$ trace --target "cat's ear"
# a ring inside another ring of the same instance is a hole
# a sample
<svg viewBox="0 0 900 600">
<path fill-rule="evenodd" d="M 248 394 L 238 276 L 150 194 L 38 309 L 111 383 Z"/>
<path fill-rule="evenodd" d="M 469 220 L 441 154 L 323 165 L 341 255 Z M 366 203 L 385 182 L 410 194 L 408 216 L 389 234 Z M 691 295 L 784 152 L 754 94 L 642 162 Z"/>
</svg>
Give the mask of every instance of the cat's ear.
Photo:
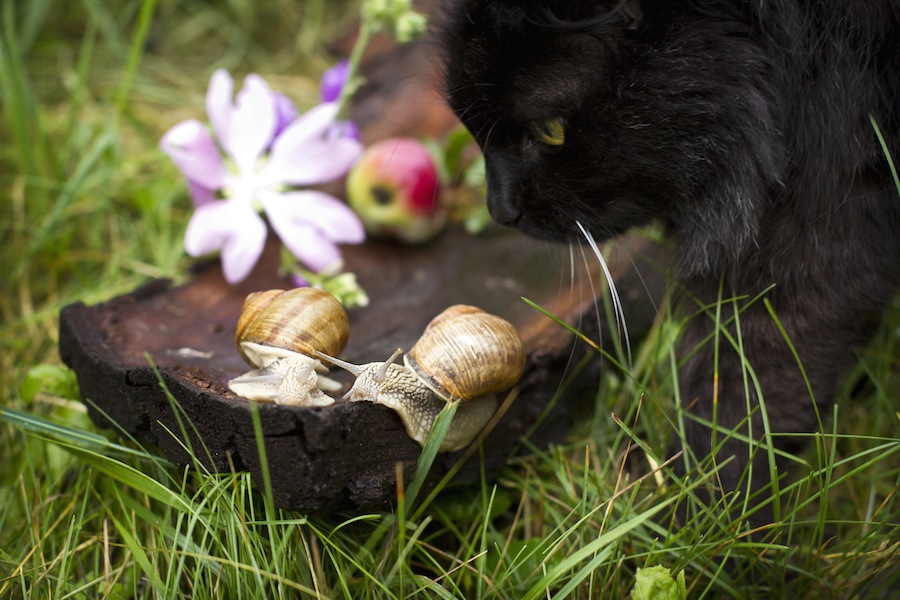
<svg viewBox="0 0 900 600">
<path fill-rule="evenodd" d="M 624 18 L 625 28 L 629 30 L 636 30 L 640 26 L 643 16 L 643 12 L 641 4 L 641 0 L 621 0 L 615 8 Z"/>
</svg>

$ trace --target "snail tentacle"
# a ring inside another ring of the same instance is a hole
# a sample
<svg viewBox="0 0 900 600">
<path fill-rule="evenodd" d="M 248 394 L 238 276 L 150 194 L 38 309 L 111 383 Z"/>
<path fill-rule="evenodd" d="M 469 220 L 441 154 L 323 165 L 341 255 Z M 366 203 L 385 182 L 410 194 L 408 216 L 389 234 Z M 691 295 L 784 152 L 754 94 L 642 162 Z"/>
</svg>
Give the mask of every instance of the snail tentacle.
<svg viewBox="0 0 900 600">
<path fill-rule="evenodd" d="M 315 350 L 314 349 L 313 354 L 325 361 L 343 369 L 349 372 L 356 377 L 359 377 L 362 371 L 364 366 L 354 364 L 323 353 Z"/>
<path fill-rule="evenodd" d="M 383 381 L 386 373 L 388 369 L 403 352 L 403 348 L 397 348 L 392 354 L 375 372 L 373 376 L 375 381 L 378 382 Z"/>
</svg>

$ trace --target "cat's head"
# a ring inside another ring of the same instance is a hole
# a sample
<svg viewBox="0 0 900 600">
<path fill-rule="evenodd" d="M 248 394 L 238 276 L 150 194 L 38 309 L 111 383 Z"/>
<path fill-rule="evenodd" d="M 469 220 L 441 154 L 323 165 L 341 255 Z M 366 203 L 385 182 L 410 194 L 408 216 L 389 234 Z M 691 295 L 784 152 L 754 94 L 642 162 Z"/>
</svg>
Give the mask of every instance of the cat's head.
<svg viewBox="0 0 900 600">
<path fill-rule="evenodd" d="M 659 218 L 687 237 L 701 235 L 715 246 L 746 243 L 756 232 L 760 180 L 774 180 L 772 99 L 765 87 L 766 62 L 737 16 L 688 14 L 671 8 L 678 1 L 622 0 L 613 1 L 457 0 L 443 24 L 447 101 L 481 146 L 486 160 L 489 209 L 496 220 L 537 237 L 560 240 L 578 240 L 578 221 L 600 240 Z M 721 205 L 727 189 L 743 200 L 732 206 Z"/>
</svg>

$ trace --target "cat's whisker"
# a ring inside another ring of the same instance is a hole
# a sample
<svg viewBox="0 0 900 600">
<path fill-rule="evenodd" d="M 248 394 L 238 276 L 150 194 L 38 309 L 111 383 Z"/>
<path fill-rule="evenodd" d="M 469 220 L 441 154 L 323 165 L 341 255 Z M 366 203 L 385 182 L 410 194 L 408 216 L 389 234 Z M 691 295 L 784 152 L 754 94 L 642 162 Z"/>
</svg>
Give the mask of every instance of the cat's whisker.
<svg viewBox="0 0 900 600">
<path fill-rule="evenodd" d="M 590 266 L 587 255 L 584 250 L 583 244 L 578 246 L 581 256 L 581 262 L 583 263 L 588 282 L 591 301 L 594 307 L 594 312 L 597 322 L 598 339 L 596 341 L 598 346 L 602 347 L 603 336 L 603 326 L 600 307 L 597 299 L 598 295 L 593 279 L 593 271 Z"/>
<path fill-rule="evenodd" d="M 576 269 L 576 261 L 575 257 L 576 245 L 570 242 L 569 245 L 570 279 L 570 294 L 574 296 L 577 288 L 578 300 L 583 300 L 585 292 L 583 282 L 583 278 L 579 276 L 579 272 Z M 583 319 L 584 318 L 583 311 L 579 311 L 577 323 L 574 326 L 577 331 L 582 331 Z M 598 336 L 602 334 L 598 330 Z M 584 260 L 582 251 L 582 261 Z M 590 277 L 590 271 L 587 276 Z M 592 282 L 590 287 L 593 287 Z"/>
<path fill-rule="evenodd" d="M 569 250 L 569 257 L 570 269 L 569 273 L 570 291 L 571 295 L 575 293 L 576 279 L 575 247 L 574 243 L 569 242 L 568 246 Z M 581 292 L 581 287 L 579 284 L 579 292 Z M 580 279 L 578 283 L 580 284 Z"/>
<path fill-rule="evenodd" d="M 570 242 L 568 245 L 569 249 L 570 275 L 570 286 L 574 291 L 575 277 L 575 269 L 574 248 L 574 244 Z"/>
<path fill-rule="evenodd" d="M 490 146 L 490 142 L 494 129 L 499 123 L 499 119 L 492 121 L 490 126 L 484 139 L 483 150 L 485 152 L 487 152 Z"/>
<path fill-rule="evenodd" d="M 583 296 L 584 291 L 581 283 L 581 279 L 576 276 L 576 267 L 574 246 L 570 242 L 569 247 L 569 292 L 574 295 L 576 292 L 576 283 L 578 284 L 577 291 L 578 289 L 579 298 Z M 558 390 L 563 386 L 570 368 L 574 362 L 578 345 L 576 340 L 572 343 L 566 363 L 561 375 Z M 573 326 L 580 331 L 582 323 L 582 315 L 579 313 L 577 323 Z M 560 277 L 560 288 L 564 285 L 563 279 Z"/>
<path fill-rule="evenodd" d="M 635 273 L 653 308 L 654 314 L 658 316 L 660 313 L 660 309 L 644 278 L 644 277 L 634 259 L 634 255 L 629 255 L 629 260 Z"/>
<path fill-rule="evenodd" d="M 456 111 L 458 118 L 463 121 L 476 121 L 481 120 L 481 117 L 490 114 L 490 110 L 480 102 L 473 102 L 463 108 L 458 108 Z M 454 92 L 451 89 L 446 92 L 447 98 L 452 97 Z"/>
<path fill-rule="evenodd" d="M 458 115 L 460 119 L 476 119 L 481 115 L 477 113 L 471 114 L 470 115 L 471 111 L 476 109 L 476 104 L 472 104 L 467 107 L 459 111 Z"/>
<path fill-rule="evenodd" d="M 593 236 L 589 234 L 580 221 L 576 219 L 576 224 L 582 234 L 588 243 L 599 262 L 607 280 L 616 320 L 618 332 L 620 339 L 624 340 L 629 371 L 632 371 L 632 356 L 629 338 L 624 313 L 619 294 L 605 260 L 602 255 Z"/>
</svg>

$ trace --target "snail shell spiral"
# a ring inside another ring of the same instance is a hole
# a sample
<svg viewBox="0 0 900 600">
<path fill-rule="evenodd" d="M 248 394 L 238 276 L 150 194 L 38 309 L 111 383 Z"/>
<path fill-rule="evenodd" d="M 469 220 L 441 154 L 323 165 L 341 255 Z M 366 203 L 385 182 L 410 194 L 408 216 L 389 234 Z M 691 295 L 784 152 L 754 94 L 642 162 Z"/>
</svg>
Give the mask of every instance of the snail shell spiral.
<svg viewBox="0 0 900 600">
<path fill-rule="evenodd" d="M 288 290 L 270 290 L 252 293 L 246 298 L 235 332 L 239 352 L 250 365 L 263 366 L 272 360 L 264 352 L 261 356 L 257 345 L 313 356 L 315 350 L 331 356 L 338 356 L 346 346 L 349 336 L 349 319 L 342 305 L 333 295 L 318 289 L 305 287 Z M 272 350 L 275 356 L 279 354 L 276 350 Z"/>
<path fill-rule="evenodd" d="M 252 293 L 245 300 L 235 333 L 238 349 L 243 359 L 255 368 L 229 382 L 229 388 L 238 395 L 252 400 L 297 406 L 326 406 L 334 403 L 333 399 L 322 391 L 337 391 L 342 385 L 324 376 L 327 370 L 316 357 L 318 352 L 335 355 L 343 351 L 349 337 L 349 317 L 340 302 L 329 293 L 311 288 L 297 288 L 289 290 L 270 290 Z"/>
<path fill-rule="evenodd" d="M 405 364 L 430 388 L 440 397 L 446 400 L 457 399 L 467 401 L 480 396 L 509 389 L 520 379 L 524 371 L 526 360 L 524 345 L 516 329 L 506 320 L 471 306 L 455 304 L 430 321 L 421 337 L 404 357 Z"/>
</svg>

